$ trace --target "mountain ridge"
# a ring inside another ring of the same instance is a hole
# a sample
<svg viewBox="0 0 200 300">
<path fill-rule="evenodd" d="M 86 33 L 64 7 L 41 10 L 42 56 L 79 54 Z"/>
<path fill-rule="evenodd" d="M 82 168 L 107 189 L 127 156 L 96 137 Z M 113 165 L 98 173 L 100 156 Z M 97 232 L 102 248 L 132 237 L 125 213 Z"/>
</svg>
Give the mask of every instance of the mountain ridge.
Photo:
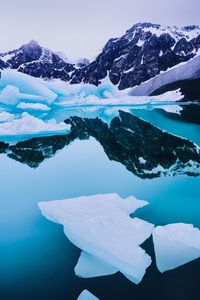
<svg viewBox="0 0 200 300">
<path fill-rule="evenodd" d="M 14 50 L 3 53 L 0 53 L 0 69 L 12 68 L 35 77 L 41 77 L 45 79 L 59 79 L 74 84 L 82 82 L 97 85 L 101 83 L 102 79 L 108 76 L 113 84 L 118 86 L 119 89 L 123 89 L 135 87 L 141 84 L 173 67 L 190 60 L 199 54 L 200 50 L 200 26 L 196 25 L 180 26 L 162 26 L 158 24 L 146 23 L 136 23 L 119 38 L 111 38 L 105 45 L 102 50 L 92 62 L 85 59 L 79 62 L 74 63 L 64 57 L 63 55 L 40 46 L 37 41 L 32 40 L 27 44 L 22 45 L 19 49 Z"/>
</svg>

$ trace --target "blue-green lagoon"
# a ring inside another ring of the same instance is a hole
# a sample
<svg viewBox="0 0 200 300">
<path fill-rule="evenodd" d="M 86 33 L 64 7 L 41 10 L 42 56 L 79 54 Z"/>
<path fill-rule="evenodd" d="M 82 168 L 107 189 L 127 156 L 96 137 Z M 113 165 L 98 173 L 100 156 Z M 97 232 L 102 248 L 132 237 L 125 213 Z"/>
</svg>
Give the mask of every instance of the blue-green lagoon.
<svg viewBox="0 0 200 300">
<path fill-rule="evenodd" d="M 64 234 L 62 226 L 49 221 L 42 216 L 37 204 L 40 201 L 47 201 L 103 193 L 116 193 L 124 198 L 130 195 L 149 201 L 149 205 L 137 211 L 135 215 L 156 225 L 162 225 L 179 222 L 190 223 L 200 228 L 200 158 L 198 145 L 200 145 L 199 125 L 170 118 L 160 113 L 159 109 L 152 110 L 123 108 L 113 109 L 107 112 L 102 108 L 95 111 L 72 110 L 56 111 L 54 117 L 60 120 L 67 120 L 72 126 L 71 134 L 57 136 L 39 137 L 3 145 L 0 156 L 1 174 L 0 189 L 1 193 L 0 204 L 0 300 L 16 300 L 21 299 L 38 300 L 42 299 L 55 300 L 75 300 L 83 289 L 88 289 L 100 299 L 110 300 L 115 299 L 123 300 L 198 299 L 200 268 L 200 259 L 196 260 L 174 270 L 162 274 L 157 270 L 154 259 L 143 280 L 139 285 L 135 285 L 119 274 L 88 279 L 78 278 L 74 273 L 74 269 L 81 251 L 70 243 Z M 152 238 L 150 238 L 141 246 L 154 258 Z"/>
</svg>

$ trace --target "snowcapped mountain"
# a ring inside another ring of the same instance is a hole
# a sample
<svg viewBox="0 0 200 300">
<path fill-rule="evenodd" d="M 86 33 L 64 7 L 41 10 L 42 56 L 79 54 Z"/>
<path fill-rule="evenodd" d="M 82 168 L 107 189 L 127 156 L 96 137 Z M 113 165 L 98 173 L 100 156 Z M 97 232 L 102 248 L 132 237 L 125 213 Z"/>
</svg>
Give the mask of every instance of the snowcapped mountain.
<svg viewBox="0 0 200 300">
<path fill-rule="evenodd" d="M 12 69 L 16 69 L 21 72 L 28 74 L 35 77 L 40 77 L 48 79 L 55 78 L 59 78 L 62 80 L 67 81 L 70 79 L 70 75 L 78 66 L 68 60 L 63 54 L 58 52 L 54 52 L 48 49 L 41 47 L 37 42 L 33 40 L 27 44 L 23 45 L 18 49 L 4 53 L 0 53 L 0 69 L 10 68 Z"/>
<path fill-rule="evenodd" d="M 136 86 L 164 71 L 180 63 L 185 62 L 197 55 L 200 45 L 200 27 L 196 26 L 179 27 L 163 27 L 159 25 L 148 23 L 139 23 L 130 28 L 121 38 L 110 39 L 101 52 L 93 62 L 86 67 L 80 70 L 76 70 L 73 74 L 71 82 L 73 83 L 82 81 L 92 83 L 96 85 L 105 77 L 108 75 L 113 83 L 118 85 L 119 89 L 123 89 Z"/>
<path fill-rule="evenodd" d="M 53 52 L 40 46 L 37 42 L 33 41 L 20 47 L 19 49 L 0 54 L 0 69 L 11 68 L 30 75 L 47 79 L 55 78 L 59 78 L 64 81 L 67 81 L 73 84 L 82 82 L 97 85 L 101 83 L 101 80 L 108 76 L 113 84 L 117 85 L 119 89 L 124 89 L 132 87 L 136 87 L 163 73 L 167 72 L 177 66 L 194 59 L 200 52 L 200 27 L 195 25 L 182 27 L 171 26 L 171 27 L 148 23 L 137 23 L 125 33 L 122 37 L 110 39 L 101 52 L 92 63 L 85 59 L 76 62 L 72 62 L 61 53 Z M 188 77 L 180 78 L 176 76 L 166 82 L 162 80 L 160 85 L 156 85 L 155 91 L 169 83 L 182 80 L 190 80 L 195 78 Z M 195 69 L 198 69 L 198 60 L 196 60 L 197 65 Z"/>
</svg>

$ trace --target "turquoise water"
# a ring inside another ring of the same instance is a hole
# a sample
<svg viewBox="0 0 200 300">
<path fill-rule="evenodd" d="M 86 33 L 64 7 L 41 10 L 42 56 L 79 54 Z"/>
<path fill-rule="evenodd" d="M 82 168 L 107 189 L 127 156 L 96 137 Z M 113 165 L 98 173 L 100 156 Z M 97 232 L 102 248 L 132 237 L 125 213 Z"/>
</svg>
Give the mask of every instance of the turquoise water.
<svg viewBox="0 0 200 300">
<path fill-rule="evenodd" d="M 10 158 L 4 154 L 0 154 L 1 175 L 0 188 L 1 194 L 0 203 L 1 207 L 0 216 L 0 299 L 4 300 L 29 299 L 42 299 L 53 300 L 65 299 L 70 300 L 76 299 L 78 295 L 86 287 L 101 299 L 152 299 L 176 299 L 174 298 L 167 298 L 167 293 L 160 298 L 163 289 L 171 289 L 171 296 L 179 292 L 179 279 L 182 285 L 187 285 L 187 291 L 180 292 L 181 298 L 177 299 L 185 299 L 199 288 L 195 278 L 199 277 L 200 264 L 198 260 L 181 269 L 181 274 L 176 270 L 163 276 L 156 270 L 154 265 L 150 269 L 144 280 L 140 285 L 136 286 L 121 276 L 117 275 L 91 279 L 81 279 L 74 276 L 74 267 L 77 261 L 80 250 L 74 247 L 63 234 L 62 227 L 46 220 L 41 214 L 37 206 L 38 202 L 92 194 L 117 192 L 122 197 L 133 195 L 140 199 L 148 200 L 149 206 L 139 210 L 136 215 L 155 224 L 165 224 L 175 222 L 191 223 L 200 228 L 200 177 L 194 177 L 185 175 L 161 177 L 150 179 L 142 179 L 127 170 L 125 166 L 119 162 L 109 160 L 103 148 L 98 141 L 91 137 L 87 140 L 75 140 L 57 152 L 53 157 L 46 159 L 35 169 Z M 184 135 L 197 142 L 199 138 L 198 125 L 194 125 L 194 131 L 191 124 L 184 124 Z M 180 126 L 178 122 L 168 120 L 168 126 L 172 124 Z M 150 253 L 153 247 L 148 241 L 146 246 Z M 160 294 L 156 292 L 157 285 L 162 283 Z M 177 274 L 177 280 L 173 277 Z"/>
</svg>

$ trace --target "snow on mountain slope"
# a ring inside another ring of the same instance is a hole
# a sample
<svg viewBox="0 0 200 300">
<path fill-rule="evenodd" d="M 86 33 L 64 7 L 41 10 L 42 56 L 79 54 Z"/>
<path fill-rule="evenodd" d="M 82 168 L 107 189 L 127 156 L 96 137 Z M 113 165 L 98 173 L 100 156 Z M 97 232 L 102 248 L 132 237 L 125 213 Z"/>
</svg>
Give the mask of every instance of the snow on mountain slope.
<svg viewBox="0 0 200 300">
<path fill-rule="evenodd" d="M 48 78 L 48 79 L 53 78 L 59 78 L 66 81 L 70 79 L 69 73 L 75 70 L 75 65 L 67 61 L 65 57 L 65 60 L 62 55 L 40 46 L 36 41 L 32 41 L 27 44 L 23 45 L 18 49 L 4 53 L 0 53 L 0 69 L 8 68 L 15 69 L 21 72 L 37 77 Z"/>
<path fill-rule="evenodd" d="M 118 38 L 110 39 L 95 60 L 89 63 L 88 59 L 82 59 L 75 62 L 70 61 L 66 56 L 61 53 L 55 52 L 40 46 L 37 42 L 33 41 L 20 47 L 19 49 L 0 54 L 0 69 L 11 68 L 30 75 L 47 79 L 53 79 L 58 78 L 64 81 L 68 81 L 73 84 L 76 83 L 89 83 L 95 85 L 101 84 L 102 79 L 108 76 L 113 84 L 117 85 L 119 89 L 124 89 L 136 86 L 150 79 L 172 67 L 181 63 L 188 61 L 197 55 L 200 45 L 200 26 L 187 26 L 183 27 L 171 26 L 162 26 L 157 24 L 145 23 L 137 23 L 122 36 Z"/>
<path fill-rule="evenodd" d="M 129 94 L 133 96 L 140 96 L 149 95 L 162 86 L 178 81 L 179 81 L 187 79 L 195 79 L 200 77 L 200 55 L 198 55 L 189 61 L 175 66 L 166 71 L 161 73 L 145 82 L 142 83 L 138 86 L 134 87 L 130 90 Z"/>
<path fill-rule="evenodd" d="M 74 71 L 71 77 L 71 82 L 76 83 L 83 82 L 98 85 L 102 79 L 109 75 L 109 77 L 113 84 L 118 85 L 119 89 L 123 89 L 136 86 L 149 79 L 170 68 L 183 62 L 189 61 L 192 58 L 197 54 L 200 47 L 200 26 L 193 26 L 179 27 L 173 26 L 171 27 L 148 23 L 139 23 L 130 28 L 121 38 L 110 39 L 96 59 L 83 69 Z"/>
</svg>

